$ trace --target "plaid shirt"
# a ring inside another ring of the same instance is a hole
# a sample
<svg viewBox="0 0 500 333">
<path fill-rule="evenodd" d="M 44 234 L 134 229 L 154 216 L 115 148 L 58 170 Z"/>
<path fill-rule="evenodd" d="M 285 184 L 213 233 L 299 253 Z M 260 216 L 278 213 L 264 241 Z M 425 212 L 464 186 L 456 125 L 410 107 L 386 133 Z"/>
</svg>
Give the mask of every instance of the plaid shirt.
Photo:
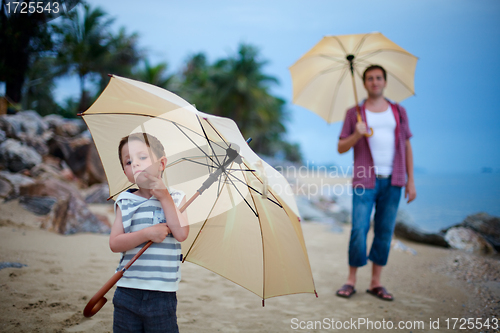
<svg viewBox="0 0 500 333">
<path fill-rule="evenodd" d="M 396 125 L 395 134 L 396 138 L 395 143 L 395 154 L 393 162 L 393 169 L 391 183 L 394 186 L 406 186 L 406 147 L 405 143 L 412 135 L 409 126 L 409 121 L 406 111 L 402 106 L 389 102 L 396 120 Z M 374 164 L 369 144 L 367 137 L 363 136 L 354 146 L 354 158 L 353 181 L 353 187 L 361 186 L 368 189 L 374 189 L 376 177 Z M 357 120 L 355 106 L 347 111 L 342 130 L 339 139 L 343 139 L 354 133 Z M 366 124 L 366 114 L 364 102 L 361 108 L 361 113 L 362 119 Z"/>
</svg>

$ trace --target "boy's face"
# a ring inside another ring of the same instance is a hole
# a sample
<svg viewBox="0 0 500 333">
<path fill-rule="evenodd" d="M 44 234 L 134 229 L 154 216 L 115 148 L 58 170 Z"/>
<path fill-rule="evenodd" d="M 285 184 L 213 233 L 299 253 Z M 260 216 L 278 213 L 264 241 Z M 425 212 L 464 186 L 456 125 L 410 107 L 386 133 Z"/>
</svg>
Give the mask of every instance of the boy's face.
<svg viewBox="0 0 500 333">
<path fill-rule="evenodd" d="M 165 168 L 166 162 L 166 158 L 164 157 L 157 159 L 155 155 L 144 142 L 137 140 L 131 140 L 122 147 L 123 170 L 129 181 L 143 187 L 147 188 L 148 181 L 143 172 L 145 172 L 156 177 L 160 177 L 161 171 Z"/>
</svg>

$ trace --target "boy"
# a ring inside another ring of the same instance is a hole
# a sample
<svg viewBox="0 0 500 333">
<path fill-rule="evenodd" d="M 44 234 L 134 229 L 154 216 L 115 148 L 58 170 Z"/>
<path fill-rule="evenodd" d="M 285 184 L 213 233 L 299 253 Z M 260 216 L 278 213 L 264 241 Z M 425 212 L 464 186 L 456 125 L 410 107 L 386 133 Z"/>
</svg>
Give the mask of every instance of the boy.
<svg viewBox="0 0 500 333">
<path fill-rule="evenodd" d="M 119 146 L 119 158 L 125 174 L 130 182 L 137 184 L 138 188 L 121 193 L 115 203 L 115 221 L 112 227 L 109 243 L 112 252 L 123 252 L 118 270 L 124 267 L 128 262 L 142 247 L 149 240 L 154 242 L 148 249 L 127 271 L 119 282 L 113 299 L 114 311 L 113 332 L 178 332 L 176 313 L 176 293 L 180 279 L 181 242 L 187 238 L 189 230 L 186 213 L 180 213 L 179 209 L 186 201 L 183 193 L 174 190 L 168 191 L 160 178 L 167 162 L 163 146 L 157 138 L 148 134 L 135 133 L 121 139 Z"/>
</svg>

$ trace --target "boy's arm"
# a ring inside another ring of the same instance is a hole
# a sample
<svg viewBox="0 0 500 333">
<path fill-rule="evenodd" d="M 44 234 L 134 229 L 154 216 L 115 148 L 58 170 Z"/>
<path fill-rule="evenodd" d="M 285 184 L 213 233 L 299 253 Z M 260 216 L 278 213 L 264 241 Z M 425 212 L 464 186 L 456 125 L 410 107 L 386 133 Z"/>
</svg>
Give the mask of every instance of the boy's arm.
<svg viewBox="0 0 500 333">
<path fill-rule="evenodd" d="M 167 223 L 173 235 L 177 241 L 182 242 L 188 237 L 189 231 L 189 226 L 187 217 L 187 213 L 185 210 L 182 214 L 179 209 L 175 204 L 170 194 L 166 190 L 166 195 L 159 198 L 157 197 L 160 202 L 164 212 Z M 180 204 L 181 207 L 187 202 L 184 196 Z"/>
<path fill-rule="evenodd" d="M 136 232 L 126 233 L 124 231 L 122 220 L 122 216 L 120 208 L 117 205 L 115 219 L 111 230 L 109 242 L 110 248 L 113 252 L 124 252 L 150 240 L 154 242 L 162 242 L 170 232 L 169 228 L 166 224 L 162 223 L 145 228 Z"/>
</svg>

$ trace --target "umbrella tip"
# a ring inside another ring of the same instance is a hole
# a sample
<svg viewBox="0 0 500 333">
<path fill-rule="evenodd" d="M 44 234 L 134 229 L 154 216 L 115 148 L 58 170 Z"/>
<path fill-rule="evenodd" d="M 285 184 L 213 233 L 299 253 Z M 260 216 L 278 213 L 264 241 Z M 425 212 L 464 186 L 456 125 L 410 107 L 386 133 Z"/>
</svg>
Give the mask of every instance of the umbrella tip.
<svg viewBox="0 0 500 333">
<path fill-rule="evenodd" d="M 315 289 L 314 292 L 317 299 L 319 297 Z"/>
<path fill-rule="evenodd" d="M 113 77 L 113 74 L 106 74 L 110 77 Z"/>
<path fill-rule="evenodd" d="M 77 113 L 77 116 L 82 116 L 84 114 L 82 113 Z"/>
<path fill-rule="evenodd" d="M 250 136 L 246 141 L 248 145 L 252 140 L 253 140 Z"/>
</svg>

